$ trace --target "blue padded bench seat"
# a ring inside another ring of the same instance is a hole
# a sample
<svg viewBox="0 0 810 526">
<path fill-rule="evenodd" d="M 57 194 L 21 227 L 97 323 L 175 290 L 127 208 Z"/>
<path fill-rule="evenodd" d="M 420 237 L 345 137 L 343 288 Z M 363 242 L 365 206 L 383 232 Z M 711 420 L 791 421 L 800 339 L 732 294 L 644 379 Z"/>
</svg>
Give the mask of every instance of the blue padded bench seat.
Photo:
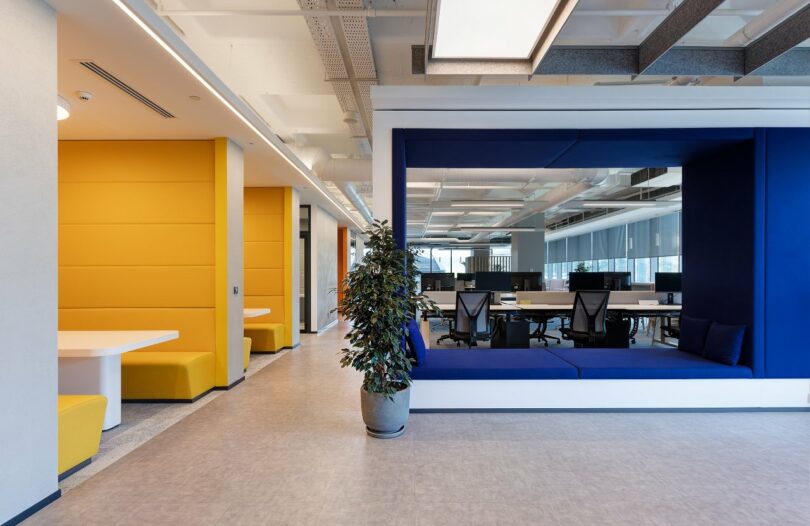
<svg viewBox="0 0 810 526">
<path fill-rule="evenodd" d="M 550 349 L 549 351 L 579 369 L 579 376 L 583 379 L 707 379 L 752 378 L 751 368 L 741 365 L 731 366 L 708 360 L 700 356 L 675 349 L 651 348 L 622 348 L 618 349 L 600 348 L 579 348 L 577 349 Z"/>
<path fill-rule="evenodd" d="M 553 379 L 578 379 L 578 372 L 576 368 L 543 349 L 427 349 L 424 364 L 412 368 L 411 377 L 415 380 L 508 380 Z"/>
</svg>

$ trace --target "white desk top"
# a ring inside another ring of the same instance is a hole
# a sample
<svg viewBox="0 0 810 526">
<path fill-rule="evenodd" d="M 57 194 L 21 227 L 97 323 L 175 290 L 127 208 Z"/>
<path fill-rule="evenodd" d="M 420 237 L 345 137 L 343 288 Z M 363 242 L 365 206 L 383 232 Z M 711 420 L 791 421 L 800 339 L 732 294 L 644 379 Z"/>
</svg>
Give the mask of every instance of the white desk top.
<svg viewBox="0 0 810 526">
<path fill-rule="evenodd" d="M 58 358 L 85 358 L 111 356 L 128 352 L 179 338 L 179 330 L 134 330 L 130 331 L 58 331 Z"/>
<path fill-rule="evenodd" d="M 262 316 L 271 313 L 271 308 L 245 308 L 243 311 L 244 318 L 253 318 Z"/>
</svg>

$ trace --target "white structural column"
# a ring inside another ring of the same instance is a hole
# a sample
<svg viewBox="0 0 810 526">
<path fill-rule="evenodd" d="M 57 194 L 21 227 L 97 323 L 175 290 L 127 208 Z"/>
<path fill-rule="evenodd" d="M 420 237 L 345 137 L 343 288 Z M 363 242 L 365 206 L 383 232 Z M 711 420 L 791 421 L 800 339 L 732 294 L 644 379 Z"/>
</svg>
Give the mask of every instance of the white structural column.
<svg viewBox="0 0 810 526">
<path fill-rule="evenodd" d="M 31 507 L 57 496 L 57 230 L 56 13 L 43 0 L 4 0 L 0 5 L 0 107 L 0 245 L 3 249 L 0 265 L 0 419 L 0 525 Z"/>
<path fill-rule="evenodd" d="M 244 156 L 242 148 L 228 138 L 227 147 L 227 271 L 230 290 L 227 303 L 228 317 L 228 386 L 244 377 L 244 369 L 243 358 L 244 318 L 243 312 L 244 304 L 243 224 L 244 218 L 243 202 L 244 196 Z"/>
</svg>

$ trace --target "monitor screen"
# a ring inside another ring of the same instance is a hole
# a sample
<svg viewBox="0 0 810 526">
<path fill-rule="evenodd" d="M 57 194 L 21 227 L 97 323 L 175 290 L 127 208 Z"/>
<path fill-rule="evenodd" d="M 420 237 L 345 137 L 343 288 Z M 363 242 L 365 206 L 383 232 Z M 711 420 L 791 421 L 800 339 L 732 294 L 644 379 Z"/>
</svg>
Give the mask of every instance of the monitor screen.
<svg viewBox="0 0 810 526">
<path fill-rule="evenodd" d="M 451 291 L 455 290 L 455 276 L 451 273 L 422 273 L 420 279 L 422 291 Z"/>
<path fill-rule="evenodd" d="M 456 275 L 456 279 L 462 281 L 468 282 L 474 280 L 474 273 L 457 273 Z"/>
<path fill-rule="evenodd" d="M 655 272 L 655 292 L 682 292 L 682 286 L 681 282 L 682 278 L 682 273 L 678 272 Z"/>
<path fill-rule="evenodd" d="M 569 291 L 573 292 L 585 290 L 603 290 L 605 285 L 603 273 L 597 272 L 569 272 Z"/>
<path fill-rule="evenodd" d="M 541 291 L 542 276 L 542 273 L 538 272 L 510 272 L 511 282 L 511 291 Z"/>
<path fill-rule="evenodd" d="M 475 272 L 475 286 L 476 290 L 484 290 L 500 292 L 507 292 L 511 291 L 511 282 L 510 273 L 506 272 Z"/>
<path fill-rule="evenodd" d="M 617 291 L 628 291 L 632 290 L 631 281 L 631 276 L 630 272 L 604 272 L 604 286 L 606 290 Z"/>
</svg>

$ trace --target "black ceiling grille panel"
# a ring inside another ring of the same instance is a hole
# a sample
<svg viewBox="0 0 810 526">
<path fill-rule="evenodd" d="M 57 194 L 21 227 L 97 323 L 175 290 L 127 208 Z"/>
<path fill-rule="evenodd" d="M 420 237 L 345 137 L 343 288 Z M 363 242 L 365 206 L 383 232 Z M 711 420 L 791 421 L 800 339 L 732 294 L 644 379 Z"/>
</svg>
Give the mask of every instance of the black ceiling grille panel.
<svg viewBox="0 0 810 526">
<path fill-rule="evenodd" d="M 80 64 L 97 75 L 115 86 L 127 94 L 140 102 L 165 118 L 176 118 L 174 115 L 121 80 L 103 68 L 92 62 L 83 60 Z"/>
</svg>

